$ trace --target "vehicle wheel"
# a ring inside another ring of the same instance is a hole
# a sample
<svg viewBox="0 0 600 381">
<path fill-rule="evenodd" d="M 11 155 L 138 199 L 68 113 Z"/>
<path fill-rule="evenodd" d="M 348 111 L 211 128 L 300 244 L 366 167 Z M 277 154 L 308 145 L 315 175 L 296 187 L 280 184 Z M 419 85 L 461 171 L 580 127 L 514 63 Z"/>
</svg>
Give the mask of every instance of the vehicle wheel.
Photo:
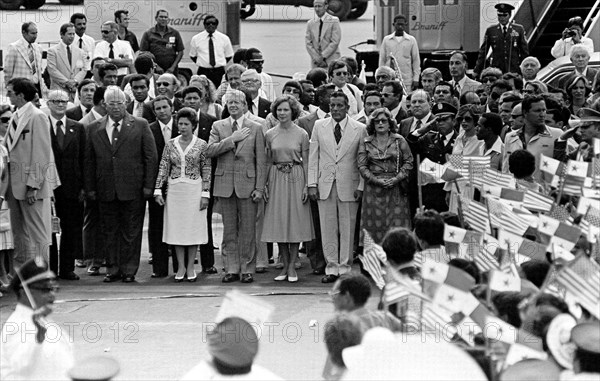
<svg viewBox="0 0 600 381">
<path fill-rule="evenodd" d="M 21 7 L 22 3 L 22 0 L 0 0 L 0 9 L 3 10 L 17 10 Z"/>
<path fill-rule="evenodd" d="M 337 17 L 342 21 L 346 19 L 351 10 L 351 0 L 329 0 L 328 13 Z"/>
<path fill-rule="evenodd" d="M 60 0 L 58 1 L 62 4 L 69 5 L 79 5 L 84 3 L 84 1 L 82 0 Z"/>
<path fill-rule="evenodd" d="M 177 77 L 180 82 L 180 84 L 179 88 L 182 89 L 185 87 L 187 87 L 192 76 L 191 71 L 184 69 L 180 69 L 178 72 Z"/>
<path fill-rule="evenodd" d="M 243 20 L 253 15 L 256 11 L 255 0 L 244 0 L 241 2 L 240 17 Z"/>
<path fill-rule="evenodd" d="M 354 20 L 352 19 L 357 19 L 363 15 L 366 11 L 368 7 L 368 2 L 364 2 L 366 3 L 362 3 L 357 7 L 351 10 L 352 11 L 348 14 L 347 19 Z"/>
<path fill-rule="evenodd" d="M 37 9 L 44 5 L 45 4 L 45 0 L 24 0 L 23 3 L 24 7 L 27 9 Z"/>
</svg>

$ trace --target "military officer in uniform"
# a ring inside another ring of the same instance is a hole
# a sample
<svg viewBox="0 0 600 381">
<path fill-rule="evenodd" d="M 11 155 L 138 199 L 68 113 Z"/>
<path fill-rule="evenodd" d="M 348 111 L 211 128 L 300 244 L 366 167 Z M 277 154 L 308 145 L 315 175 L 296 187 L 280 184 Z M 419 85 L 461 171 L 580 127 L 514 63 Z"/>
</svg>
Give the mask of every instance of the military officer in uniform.
<svg viewBox="0 0 600 381">
<path fill-rule="evenodd" d="M 490 48 L 492 49 L 491 61 L 488 66 L 496 67 L 501 69 L 503 73 L 512 72 L 517 73 L 521 72 L 519 66 L 521 61 L 528 56 L 528 46 L 525 37 L 525 32 L 523 26 L 509 21 L 511 12 L 515 9 L 512 5 L 504 3 L 499 3 L 496 6 L 499 23 L 491 26 L 487 28 L 482 45 L 479 51 L 479 55 L 474 69 L 474 73 L 477 79 L 486 65 L 486 57 Z"/>
<path fill-rule="evenodd" d="M 443 164 L 447 163 L 446 156 L 452 153 L 453 148 L 457 135 L 458 135 L 454 128 L 454 122 L 457 111 L 455 107 L 447 103 L 441 102 L 432 107 L 432 112 L 435 118 L 430 122 L 424 125 L 407 136 L 406 140 L 415 148 L 415 154 L 420 154 L 422 161 L 426 158 L 436 163 Z M 444 184 L 427 184 L 422 187 L 423 205 L 427 209 L 434 209 L 439 212 L 448 211 L 448 206 L 445 200 L 446 196 L 444 189 Z"/>
</svg>

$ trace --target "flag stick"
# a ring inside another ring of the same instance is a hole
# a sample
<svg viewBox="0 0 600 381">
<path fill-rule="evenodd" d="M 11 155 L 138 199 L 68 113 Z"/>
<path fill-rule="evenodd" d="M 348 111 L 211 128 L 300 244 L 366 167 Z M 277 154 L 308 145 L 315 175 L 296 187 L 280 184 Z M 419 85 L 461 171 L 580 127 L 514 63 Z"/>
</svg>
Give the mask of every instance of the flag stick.
<svg viewBox="0 0 600 381">
<path fill-rule="evenodd" d="M 486 199 L 486 207 L 488 219 L 489 227 L 491 236 L 497 239 L 497 235 L 494 234 L 494 231 L 492 225 L 491 214 L 489 208 L 489 204 L 487 198 Z"/>
<path fill-rule="evenodd" d="M 456 178 L 455 180 L 454 178 L 453 183 L 456 188 L 457 194 L 458 215 L 459 219 L 460 227 L 464 229 L 465 224 L 464 223 L 464 218 L 462 206 L 462 202 L 460 197 L 461 193 Z"/>
<path fill-rule="evenodd" d="M 420 167 L 421 163 L 420 154 L 417 154 L 417 174 L 418 192 L 418 196 L 419 210 L 422 210 L 423 205 L 422 192 L 421 178 Z"/>
</svg>

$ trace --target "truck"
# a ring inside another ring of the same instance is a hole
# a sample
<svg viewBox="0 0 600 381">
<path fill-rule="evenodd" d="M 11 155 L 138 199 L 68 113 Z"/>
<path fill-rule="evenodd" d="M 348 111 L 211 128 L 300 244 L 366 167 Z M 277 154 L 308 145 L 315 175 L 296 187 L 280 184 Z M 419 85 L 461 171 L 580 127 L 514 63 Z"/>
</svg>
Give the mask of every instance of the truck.
<svg viewBox="0 0 600 381">
<path fill-rule="evenodd" d="M 0 0 L 0 10 L 19 10 L 22 6 L 26 9 L 38 9 L 46 3 L 46 0 Z M 83 4 L 83 0 L 59 0 L 60 4 L 71 5 L 78 5 Z"/>
<path fill-rule="evenodd" d="M 203 23 L 204 17 L 208 14 L 214 14 L 219 20 L 218 31 L 228 35 L 235 51 L 240 46 L 240 0 L 213 0 L 209 1 L 199 0 L 178 1 L 174 0 L 140 0 L 134 1 L 112 0 L 86 0 L 84 10 L 88 20 L 86 33 L 97 41 L 101 41 L 101 24 L 107 21 L 114 21 L 114 11 L 122 9 L 129 11 L 129 30 L 133 32 L 140 42 L 144 32 L 156 24 L 155 17 L 157 11 L 161 9 L 167 10 L 169 14 L 169 25 L 179 31 L 186 47 L 183 57 L 179 65 L 179 79 L 183 85 L 187 85 L 192 75 L 196 73 L 197 67 L 189 57 L 189 43 L 193 36 L 204 30 Z"/>
</svg>

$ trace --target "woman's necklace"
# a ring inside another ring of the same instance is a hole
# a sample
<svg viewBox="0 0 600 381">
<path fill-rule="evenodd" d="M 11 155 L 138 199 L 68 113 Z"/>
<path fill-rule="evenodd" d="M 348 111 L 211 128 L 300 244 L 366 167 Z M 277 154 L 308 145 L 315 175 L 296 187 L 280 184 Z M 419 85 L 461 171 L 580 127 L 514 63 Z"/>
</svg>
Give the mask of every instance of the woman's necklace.
<svg viewBox="0 0 600 381">
<path fill-rule="evenodd" d="M 385 146 L 385 149 L 384 150 L 380 148 L 380 145 L 378 140 L 376 138 L 377 144 L 375 145 L 377 149 L 377 155 L 379 159 L 379 160 L 383 160 L 387 155 L 388 150 L 389 146 L 389 134 L 386 140 Z M 383 154 L 379 153 L 382 152 L 383 152 Z"/>
</svg>

